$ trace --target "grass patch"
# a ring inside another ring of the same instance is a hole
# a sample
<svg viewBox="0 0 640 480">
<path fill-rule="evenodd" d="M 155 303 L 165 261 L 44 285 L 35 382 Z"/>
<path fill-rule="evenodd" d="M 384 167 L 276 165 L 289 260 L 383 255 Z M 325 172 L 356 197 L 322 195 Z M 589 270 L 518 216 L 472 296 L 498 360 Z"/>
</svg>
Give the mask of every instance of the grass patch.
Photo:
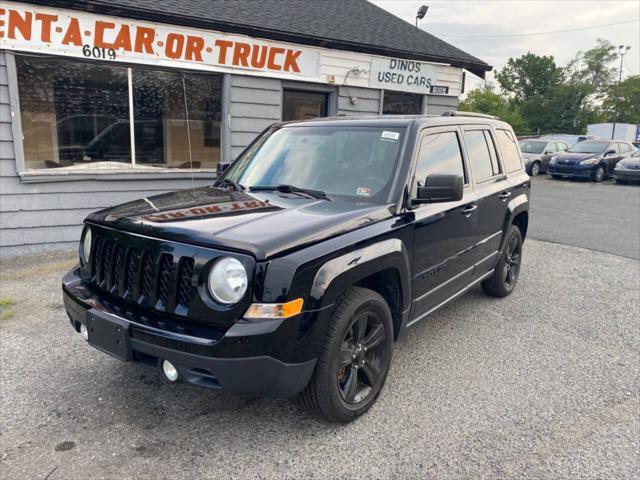
<svg viewBox="0 0 640 480">
<path fill-rule="evenodd" d="M 4 308 L 9 307 L 15 305 L 15 300 L 11 298 L 7 297 L 5 298 L 0 298 L 0 308 Z"/>
<path fill-rule="evenodd" d="M 4 320 L 9 319 L 13 317 L 13 312 L 10 308 L 16 303 L 14 299 L 8 297 L 0 298 L 0 320 Z"/>
</svg>

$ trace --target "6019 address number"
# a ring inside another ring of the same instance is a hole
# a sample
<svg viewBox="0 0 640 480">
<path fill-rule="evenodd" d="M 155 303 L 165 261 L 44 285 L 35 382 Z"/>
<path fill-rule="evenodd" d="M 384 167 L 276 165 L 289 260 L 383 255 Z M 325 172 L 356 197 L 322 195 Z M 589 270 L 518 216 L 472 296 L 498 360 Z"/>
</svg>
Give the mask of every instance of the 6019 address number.
<svg viewBox="0 0 640 480">
<path fill-rule="evenodd" d="M 92 47 L 89 44 L 83 45 L 82 52 L 85 57 L 89 58 L 108 59 L 112 60 L 116 58 L 116 51 L 113 49 L 109 49 L 97 47 Z"/>
</svg>

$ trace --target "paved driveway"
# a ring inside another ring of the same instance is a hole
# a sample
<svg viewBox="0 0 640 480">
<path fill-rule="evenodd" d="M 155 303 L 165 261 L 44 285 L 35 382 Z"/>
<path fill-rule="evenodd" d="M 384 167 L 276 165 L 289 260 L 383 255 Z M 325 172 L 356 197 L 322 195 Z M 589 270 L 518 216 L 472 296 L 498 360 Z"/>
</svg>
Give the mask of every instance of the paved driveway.
<svg viewBox="0 0 640 480">
<path fill-rule="evenodd" d="M 546 176 L 532 178 L 532 204 L 530 234 L 531 238 L 578 246 L 625 256 L 640 260 L 640 185 L 616 185 L 611 180 L 598 184 L 586 181 L 554 180 Z"/>
<path fill-rule="evenodd" d="M 380 399 L 365 417 L 347 426 L 327 425 L 312 418 L 296 402 L 219 394 L 185 385 L 167 385 L 155 371 L 118 362 L 88 347 L 72 329 L 62 308 L 59 286 L 61 273 L 74 262 L 58 255 L 5 263 L 1 276 L 3 298 L 14 298 L 13 317 L 0 321 L 0 460 L 3 479 L 167 478 L 536 478 L 637 478 L 640 471 L 639 364 L 640 329 L 638 324 L 640 263 L 632 259 L 544 242 L 525 242 L 525 263 L 517 290 L 505 300 L 488 299 L 478 288 L 414 327 L 395 347 L 392 371 Z"/>
</svg>

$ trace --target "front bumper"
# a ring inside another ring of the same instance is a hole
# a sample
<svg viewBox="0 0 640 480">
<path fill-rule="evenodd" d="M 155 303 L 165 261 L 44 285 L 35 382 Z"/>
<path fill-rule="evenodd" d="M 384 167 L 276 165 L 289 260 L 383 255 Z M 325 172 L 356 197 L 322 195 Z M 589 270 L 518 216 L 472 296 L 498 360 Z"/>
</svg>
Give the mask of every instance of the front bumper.
<svg viewBox="0 0 640 480">
<path fill-rule="evenodd" d="M 576 178 L 591 178 L 595 171 L 597 164 L 590 165 L 588 164 L 576 164 L 570 165 L 552 164 L 550 163 L 547 169 L 548 174 Z"/>
<path fill-rule="evenodd" d="M 615 169 L 613 173 L 613 178 L 617 180 L 630 181 L 640 181 L 640 169 L 633 169 L 627 168 L 625 169 Z"/>
<path fill-rule="evenodd" d="M 306 358 L 298 353 L 299 361 L 291 362 L 276 358 L 267 351 L 274 345 L 291 345 L 295 343 L 288 340 L 297 322 L 295 317 L 285 320 L 268 320 L 257 323 L 238 322 L 225 332 L 211 333 L 207 338 L 188 335 L 172 330 L 160 328 L 165 322 L 145 322 L 146 318 L 130 310 L 121 308 L 96 295 L 84 286 L 75 270 L 68 273 L 63 280 L 63 300 L 72 326 L 79 332 L 82 324 L 86 326 L 97 316 L 112 318 L 127 330 L 128 353 L 126 360 L 160 369 L 163 360 L 169 360 L 177 369 L 181 380 L 199 386 L 232 392 L 242 392 L 271 397 L 290 397 L 301 391 L 309 381 L 316 363 L 315 358 Z M 289 351 L 284 357 L 291 356 Z"/>
</svg>

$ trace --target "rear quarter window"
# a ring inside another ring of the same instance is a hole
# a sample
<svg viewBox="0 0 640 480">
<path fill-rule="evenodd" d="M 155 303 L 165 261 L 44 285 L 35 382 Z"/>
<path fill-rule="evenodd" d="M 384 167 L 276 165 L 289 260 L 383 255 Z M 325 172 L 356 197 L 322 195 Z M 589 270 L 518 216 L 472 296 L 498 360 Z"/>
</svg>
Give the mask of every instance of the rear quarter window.
<svg viewBox="0 0 640 480">
<path fill-rule="evenodd" d="M 522 170 L 522 165 L 520 157 L 518 145 L 513 135 L 510 131 L 503 129 L 496 129 L 497 140 L 506 173 L 510 173 Z"/>
</svg>

